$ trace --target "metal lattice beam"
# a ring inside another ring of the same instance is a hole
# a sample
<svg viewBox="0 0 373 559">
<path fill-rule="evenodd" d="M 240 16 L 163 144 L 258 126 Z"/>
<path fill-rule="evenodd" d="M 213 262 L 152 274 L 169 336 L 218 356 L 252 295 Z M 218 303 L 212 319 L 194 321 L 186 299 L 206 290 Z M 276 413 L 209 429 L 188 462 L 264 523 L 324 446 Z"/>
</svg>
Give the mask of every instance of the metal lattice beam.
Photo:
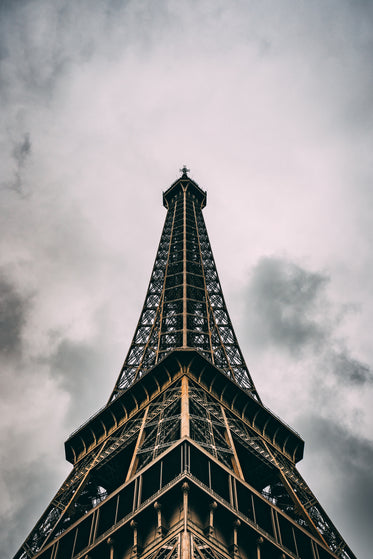
<svg viewBox="0 0 373 559">
<path fill-rule="evenodd" d="M 110 400 L 115 399 L 120 392 L 127 388 L 172 350 L 183 347 L 190 347 L 198 350 L 227 375 L 259 401 L 260 399 L 241 352 L 227 310 L 202 213 L 205 202 L 205 195 L 194 181 L 184 175 L 164 194 L 168 210 L 144 304 L 131 345 Z"/>
</svg>

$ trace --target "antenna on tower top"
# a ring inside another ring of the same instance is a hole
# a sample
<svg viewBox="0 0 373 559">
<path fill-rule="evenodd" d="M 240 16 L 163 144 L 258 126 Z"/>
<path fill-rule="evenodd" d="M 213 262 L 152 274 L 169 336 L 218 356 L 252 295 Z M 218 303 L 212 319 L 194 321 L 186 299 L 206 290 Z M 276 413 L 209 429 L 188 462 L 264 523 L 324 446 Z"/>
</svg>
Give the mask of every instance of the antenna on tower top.
<svg viewBox="0 0 373 559">
<path fill-rule="evenodd" d="M 187 173 L 190 172 L 190 169 L 189 169 L 184 165 L 182 169 L 180 169 L 180 173 L 181 171 L 183 175 L 187 176 Z"/>
</svg>

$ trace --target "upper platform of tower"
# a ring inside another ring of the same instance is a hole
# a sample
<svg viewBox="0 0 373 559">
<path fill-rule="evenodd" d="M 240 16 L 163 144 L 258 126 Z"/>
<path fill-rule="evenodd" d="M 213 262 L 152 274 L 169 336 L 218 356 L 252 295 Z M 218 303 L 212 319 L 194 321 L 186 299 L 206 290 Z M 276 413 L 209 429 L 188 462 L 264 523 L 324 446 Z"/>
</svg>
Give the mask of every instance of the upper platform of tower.
<svg viewBox="0 0 373 559">
<path fill-rule="evenodd" d="M 168 209 L 169 209 L 173 200 L 174 200 L 185 192 L 188 192 L 197 202 L 201 209 L 205 207 L 207 198 L 207 193 L 200 188 L 199 185 L 188 176 L 189 168 L 188 170 L 185 165 L 180 171 L 183 175 L 175 181 L 163 194 L 163 205 Z"/>
</svg>

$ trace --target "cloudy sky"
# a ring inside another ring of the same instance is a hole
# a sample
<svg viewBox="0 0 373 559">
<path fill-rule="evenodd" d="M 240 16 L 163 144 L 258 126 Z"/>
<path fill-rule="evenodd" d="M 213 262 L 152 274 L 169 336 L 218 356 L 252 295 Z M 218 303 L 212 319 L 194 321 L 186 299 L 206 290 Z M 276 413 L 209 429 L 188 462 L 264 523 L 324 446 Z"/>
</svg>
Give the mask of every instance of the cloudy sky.
<svg viewBox="0 0 373 559">
<path fill-rule="evenodd" d="M 160 195 L 177 177 L 184 162 L 199 185 L 208 191 L 208 204 L 204 212 L 225 296 L 241 347 L 263 402 L 301 434 L 307 444 L 300 471 L 358 558 L 370 559 L 373 545 L 372 519 L 373 411 L 372 281 L 373 269 L 373 145 L 373 4 L 368 0 L 181 0 L 167 1 L 73 0 L 1 0 L 0 5 L 0 303 L 1 409 L 0 442 L 1 464 L 0 559 L 7 559 L 16 551 L 70 470 L 64 459 L 63 442 L 71 432 L 107 401 L 126 353 L 139 316 L 165 215 Z"/>
</svg>

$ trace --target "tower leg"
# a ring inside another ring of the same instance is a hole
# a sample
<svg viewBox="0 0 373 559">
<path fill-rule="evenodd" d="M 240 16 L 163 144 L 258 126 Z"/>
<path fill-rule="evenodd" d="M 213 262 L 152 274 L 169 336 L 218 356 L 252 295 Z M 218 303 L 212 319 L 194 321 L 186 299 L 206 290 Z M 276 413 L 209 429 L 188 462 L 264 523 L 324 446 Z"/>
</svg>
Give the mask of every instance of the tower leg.
<svg viewBox="0 0 373 559">
<path fill-rule="evenodd" d="M 183 507 L 184 527 L 183 532 L 181 538 L 181 559 L 191 559 L 190 539 L 190 535 L 187 530 L 188 514 L 188 502 L 189 486 L 187 482 L 184 482 L 182 486 L 183 494 Z"/>
<path fill-rule="evenodd" d="M 108 538 L 107 542 L 109 549 L 109 559 L 115 559 L 114 542 L 112 538 Z"/>
<path fill-rule="evenodd" d="M 263 538 L 261 537 L 260 536 L 257 540 L 257 559 L 261 559 L 261 545 L 263 542 Z"/>
</svg>

